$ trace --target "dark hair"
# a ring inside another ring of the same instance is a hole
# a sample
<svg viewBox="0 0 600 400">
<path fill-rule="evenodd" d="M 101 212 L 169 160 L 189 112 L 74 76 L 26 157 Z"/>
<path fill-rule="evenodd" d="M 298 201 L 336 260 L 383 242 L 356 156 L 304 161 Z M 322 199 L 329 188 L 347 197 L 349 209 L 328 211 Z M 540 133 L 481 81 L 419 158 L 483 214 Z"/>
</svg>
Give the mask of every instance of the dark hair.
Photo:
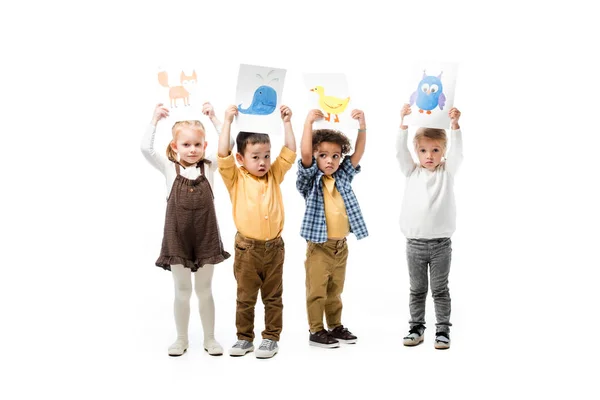
<svg viewBox="0 0 600 400">
<path fill-rule="evenodd" d="M 237 148 L 237 152 L 243 155 L 247 144 L 270 144 L 270 139 L 267 134 L 250 132 L 240 131 L 237 136 L 236 141 Z"/>
<path fill-rule="evenodd" d="M 319 129 L 313 131 L 312 143 L 313 147 L 313 151 L 317 151 L 319 145 L 323 142 L 327 142 L 334 143 L 340 145 L 342 155 L 349 153 L 351 149 L 351 145 L 348 138 L 341 132 L 336 130 L 328 129 Z"/>
</svg>

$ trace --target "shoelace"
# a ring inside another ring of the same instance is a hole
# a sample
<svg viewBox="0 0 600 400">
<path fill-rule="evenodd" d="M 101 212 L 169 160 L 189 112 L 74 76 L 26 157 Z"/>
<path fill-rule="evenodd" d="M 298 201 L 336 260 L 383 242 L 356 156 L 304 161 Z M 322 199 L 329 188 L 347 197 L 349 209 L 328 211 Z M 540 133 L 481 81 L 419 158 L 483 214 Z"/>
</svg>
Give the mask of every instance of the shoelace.
<svg viewBox="0 0 600 400">
<path fill-rule="evenodd" d="M 243 348 L 244 345 L 244 341 L 238 340 L 233 347 L 236 348 Z"/>
<path fill-rule="evenodd" d="M 271 346 L 272 342 L 273 344 L 272 340 L 266 339 L 265 339 L 262 344 L 261 343 L 260 349 L 264 350 L 268 350 Z"/>
</svg>

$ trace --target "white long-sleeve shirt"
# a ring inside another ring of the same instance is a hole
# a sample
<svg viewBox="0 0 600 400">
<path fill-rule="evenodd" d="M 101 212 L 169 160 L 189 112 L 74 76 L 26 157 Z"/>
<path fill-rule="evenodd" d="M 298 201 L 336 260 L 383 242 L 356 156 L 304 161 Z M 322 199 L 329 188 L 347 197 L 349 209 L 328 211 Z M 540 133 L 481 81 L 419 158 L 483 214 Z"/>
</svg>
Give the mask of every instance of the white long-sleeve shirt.
<svg viewBox="0 0 600 400">
<path fill-rule="evenodd" d="M 150 123 L 146 129 L 141 142 L 141 151 L 150 164 L 159 170 L 166 177 L 166 196 L 168 200 L 174 182 L 177 175 L 175 164 L 166 157 L 166 148 L 155 151 L 154 146 L 156 127 Z M 205 159 L 212 162 L 209 164 L 205 164 L 205 175 L 212 189 L 214 185 L 214 174 L 217 168 L 216 153 L 216 148 L 212 149 L 209 145 L 205 154 Z M 180 174 L 184 177 L 193 180 L 197 178 L 201 173 L 200 169 L 196 168 L 196 164 L 188 167 L 180 167 Z M 221 126 L 214 125 L 219 135 Z"/>
<path fill-rule="evenodd" d="M 429 239 L 449 237 L 454 233 L 456 226 L 456 208 L 454 192 L 454 177 L 463 159 L 462 148 L 462 135 L 460 130 L 450 130 L 450 148 L 446 155 L 446 161 L 441 163 L 433 172 L 414 162 L 407 144 L 408 130 L 399 130 L 396 143 L 397 152 L 396 156 L 402 172 L 406 177 L 406 185 L 401 208 L 400 221 L 401 232 L 408 238 L 415 239 Z"/>
</svg>

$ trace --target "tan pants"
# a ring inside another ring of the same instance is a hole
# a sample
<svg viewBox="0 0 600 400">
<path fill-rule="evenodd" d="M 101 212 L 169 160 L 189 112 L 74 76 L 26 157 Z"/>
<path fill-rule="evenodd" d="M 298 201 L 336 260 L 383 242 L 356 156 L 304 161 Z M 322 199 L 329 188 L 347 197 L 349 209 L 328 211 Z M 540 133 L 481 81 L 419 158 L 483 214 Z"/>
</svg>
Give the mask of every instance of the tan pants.
<svg viewBox="0 0 600 400">
<path fill-rule="evenodd" d="M 306 270 L 306 296 L 308 320 L 310 331 L 314 333 L 323 329 L 323 313 L 325 313 L 327 324 L 331 330 L 341 324 L 342 305 L 341 296 L 344 285 L 348 251 L 346 239 L 338 240 L 329 240 L 324 243 L 318 243 L 308 242 L 307 247 L 305 266 Z"/>
<path fill-rule="evenodd" d="M 235 239 L 234 275 L 237 282 L 236 319 L 237 336 L 239 340 L 247 340 L 252 342 L 254 338 L 254 311 L 259 289 L 265 309 L 265 328 L 262 333 L 262 338 L 278 341 L 282 328 L 282 312 L 283 308 L 282 299 L 283 286 L 282 281 L 283 266 L 285 254 L 284 243 L 281 237 L 268 241 L 263 241 L 246 238 L 238 232 Z"/>
</svg>

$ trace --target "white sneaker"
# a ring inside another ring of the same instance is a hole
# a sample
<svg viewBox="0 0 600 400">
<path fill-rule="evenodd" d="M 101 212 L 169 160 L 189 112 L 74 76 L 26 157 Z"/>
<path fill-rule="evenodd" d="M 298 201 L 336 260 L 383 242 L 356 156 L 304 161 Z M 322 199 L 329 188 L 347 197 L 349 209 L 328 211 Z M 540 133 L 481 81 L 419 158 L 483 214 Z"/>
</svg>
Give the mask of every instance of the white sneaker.
<svg viewBox="0 0 600 400">
<path fill-rule="evenodd" d="M 182 339 L 177 339 L 168 349 L 168 355 L 171 356 L 175 357 L 183 355 L 187 350 L 188 346 L 188 341 L 186 341 Z"/>
<path fill-rule="evenodd" d="M 214 339 L 210 339 L 212 340 L 205 341 L 204 344 L 204 348 L 206 352 L 208 352 L 209 355 L 214 356 L 218 356 L 223 355 L 224 352 L 222 346 Z"/>
<path fill-rule="evenodd" d="M 250 352 L 254 351 L 254 347 L 252 343 L 246 340 L 238 340 L 232 347 L 229 351 L 230 356 L 236 357 L 243 356 Z"/>
<path fill-rule="evenodd" d="M 450 348 L 450 340 L 449 333 L 447 332 L 437 332 L 434 344 L 435 349 L 446 349 Z"/>
<path fill-rule="evenodd" d="M 264 339 L 258 349 L 255 353 L 256 358 L 263 359 L 271 358 L 278 353 L 278 342 L 268 339 Z"/>
<path fill-rule="evenodd" d="M 423 342 L 425 336 L 423 335 L 425 328 L 423 325 L 416 325 L 411 328 L 408 335 L 403 338 L 403 342 L 404 346 L 415 346 Z"/>
</svg>

